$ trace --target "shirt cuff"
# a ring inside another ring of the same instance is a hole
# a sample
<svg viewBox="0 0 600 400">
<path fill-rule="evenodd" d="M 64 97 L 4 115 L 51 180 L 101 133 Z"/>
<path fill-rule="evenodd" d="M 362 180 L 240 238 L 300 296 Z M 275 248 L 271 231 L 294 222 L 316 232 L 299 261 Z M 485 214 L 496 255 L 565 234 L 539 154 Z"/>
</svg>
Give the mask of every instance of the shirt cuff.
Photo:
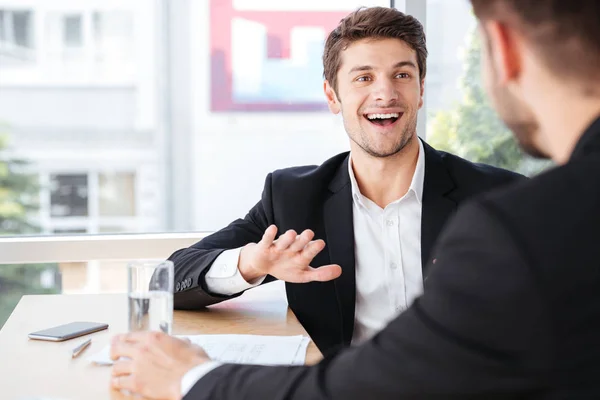
<svg viewBox="0 0 600 400">
<path fill-rule="evenodd" d="M 231 295 L 239 293 L 259 285 L 264 281 L 266 275 L 259 278 L 251 282 L 247 282 L 242 276 L 238 268 L 239 257 L 242 247 L 236 249 L 226 250 L 217 257 L 208 271 L 205 276 L 205 280 L 206 286 L 209 292 L 222 295 Z"/>
<path fill-rule="evenodd" d="M 186 396 L 193 386 L 203 377 L 214 369 L 222 365 L 222 362 L 213 361 L 209 361 L 205 363 L 197 366 L 188 371 L 184 376 L 181 381 L 181 394 L 182 398 Z"/>
</svg>

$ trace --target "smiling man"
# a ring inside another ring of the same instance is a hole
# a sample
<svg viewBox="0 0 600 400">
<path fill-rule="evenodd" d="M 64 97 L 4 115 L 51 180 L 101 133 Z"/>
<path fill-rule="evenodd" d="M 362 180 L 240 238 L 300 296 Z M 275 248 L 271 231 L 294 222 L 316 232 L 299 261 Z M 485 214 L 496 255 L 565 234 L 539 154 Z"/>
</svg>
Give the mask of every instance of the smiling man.
<svg viewBox="0 0 600 400">
<path fill-rule="evenodd" d="M 246 216 L 188 248 L 177 251 L 170 258 L 175 264 L 175 307 L 179 309 L 197 309 L 237 296 L 247 289 L 275 279 L 285 280 L 289 306 L 323 353 L 340 346 L 360 343 L 376 334 L 391 320 L 410 306 L 414 298 L 422 293 L 427 263 L 435 257 L 431 249 L 442 227 L 461 202 L 475 195 L 519 178 L 517 174 L 489 166 L 474 164 L 453 155 L 437 151 L 418 138 L 416 129 L 418 113 L 423 104 L 427 50 L 423 28 L 418 20 L 395 9 L 375 7 L 361 9 L 345 17 L 326 40 L 323 58 L 325 95 L 331 111 L 342 116 L 352 151 L 337 155 L 318 166 L 304 166 L 275 171 L 267 176 L 262 198 Z"/>
</svg>

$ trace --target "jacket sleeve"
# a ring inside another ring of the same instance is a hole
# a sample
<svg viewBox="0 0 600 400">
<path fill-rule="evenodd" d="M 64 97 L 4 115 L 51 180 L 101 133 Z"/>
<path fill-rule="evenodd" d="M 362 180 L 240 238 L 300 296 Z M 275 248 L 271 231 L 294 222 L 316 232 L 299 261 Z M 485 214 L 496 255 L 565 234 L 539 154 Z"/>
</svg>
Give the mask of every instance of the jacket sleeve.
<svg viewBox="0 0 600 400">
<path fill-rule="evenodd" d="M 517 394 L 528 394 L 543 390 L 547 370 L 551 364 L 548 355 L 552 340 L 549 314 L 525 257 L 499 216 L 491 206 L 473 203 L 460 209 L 440 238 L 437 259 L 425 284 L 424 294 L 405 312 L 395 319 L 381 332 L 363 345 L 342 350 L 312 367 L 265 367 L 226 364 L 215 369 L 199 380 L 184 399 L 188 400 L 213 399 L 295 399 L 370 399 L 461 398 L 475 395 L 479 398 L 513 397 Z"/>
<path fill-rule="evenodd" d="M 197 309 L 241 295 L 239 293 L 229 296 L 210 293 L 205 285 L 205 276 L 217 257 L 226 250 L 242 247 L 249 243 L 255 243 L 260 241 L 267 227 L 274 223 L 271 190 L 272 175 L 268 174 L 261 199 L 248 213 L 243 219 L 236 220 L 223 229 L 208 236 L 190 247 L 176 251 L 169 258 L 174 264 L 175 273 L 174 278 L 175 285 L 174 304 L 175 309 Z M 274 280 L 270 275 L 262 283 L 267 283 Z"/>
</svg>

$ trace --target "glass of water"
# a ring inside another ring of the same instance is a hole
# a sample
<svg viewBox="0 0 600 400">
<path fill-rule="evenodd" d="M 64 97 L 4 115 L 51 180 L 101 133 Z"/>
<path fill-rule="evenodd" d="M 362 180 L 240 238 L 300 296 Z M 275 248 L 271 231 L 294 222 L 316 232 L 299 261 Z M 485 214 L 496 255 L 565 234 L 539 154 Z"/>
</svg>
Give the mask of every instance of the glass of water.
<svg viewBox="0 0 600 400">
<path fill-rule="evenodd" d="M 161 331 L 171 335 L 173 320 L 173 291 L 174 267 L 172 261 L 158 260 L 137 260 L 128 263 L 128 328 L 129 332 L 138 331 Z"/>
</svg>

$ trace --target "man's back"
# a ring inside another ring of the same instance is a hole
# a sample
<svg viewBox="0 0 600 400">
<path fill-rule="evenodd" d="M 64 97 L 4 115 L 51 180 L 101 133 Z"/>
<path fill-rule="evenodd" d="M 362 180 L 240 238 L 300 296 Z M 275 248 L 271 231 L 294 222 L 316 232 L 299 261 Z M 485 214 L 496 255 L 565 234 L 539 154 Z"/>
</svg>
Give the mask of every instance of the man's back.
<svg viewBox="0 0 600 400">
<path fill-rule="evenodd" d="M 600 348 L 597 343 L 600 332 L 600 237 L 596 232 L 600 222 L 600 118 L 588 130 L 575 150 L 569 163 L 532 179 L 485 195 L 459 212 L 455 221 L 440 238 L 438 264 L 425 288 L 425 294 L 412 311 L 437 337 L 439 356 L 453 360 L 452 371 L 439 370 L 439 382 L 449 379 L 453 383 L 441 384 L 437 389 L 442 393 L 478 392 L 480 386 L 490 393 L 527 393 L 545 398 L 600 398 Z M 422 336 L 414 342 L 431 350 L 431 341 L 418 328 L 402 330 L 411 337 Z M 457 383 L 472 378 L 472 383 Z M 477 353 L 471 360 L 469 352 Z M 460 348 L 461 357 L 454 352 Z"/>
<path fill-rule="evenodd" d="M 233 398 L 240 393 L 256 393 L 250 399 L 278 393 L 273 399 L 364 399 L 429 398 L 435 395 L 486 398 L 600 398 L 600 347 L 596 345 L 600 334 L 600 248 L 595 232 L 600 222 L 600 118 L 585 134 L 568 164 L 537 177 L 485 195 L 464 205 L 449 223 L 435 249 L 437 260 L 425 282 L 424 295 L 369 342 L 330 357 L 318 367 L 309 370 L 277 369 L 269 371 L 241 366 L 224 366 L 209 373 L 198 387 L 207 397 L 194 390 L 189 398 L 202 399 L 218 393 L 221 399 Z"/>
<path fill-rule="evenodd" d="M 600 374 L 600 347 L 597 342 L 600 335 L 600 236 L 597 231 L 600 226 L 600 123 L 598 121 L 576 149 L 570 162 L 565 166 L 540 176 L 529 182 L 487 197 L 486 203 L 497 215 L 513 238 L 528 266 L 544 303 L 549 322 L 547 336 L 549 347 L 548 382 L 559 393 L 563 388 L 573 398 L 577 392 L 586 393 L 595 386 L 592 392 L 599 396 L 597 381 Z"/>
</svg>

